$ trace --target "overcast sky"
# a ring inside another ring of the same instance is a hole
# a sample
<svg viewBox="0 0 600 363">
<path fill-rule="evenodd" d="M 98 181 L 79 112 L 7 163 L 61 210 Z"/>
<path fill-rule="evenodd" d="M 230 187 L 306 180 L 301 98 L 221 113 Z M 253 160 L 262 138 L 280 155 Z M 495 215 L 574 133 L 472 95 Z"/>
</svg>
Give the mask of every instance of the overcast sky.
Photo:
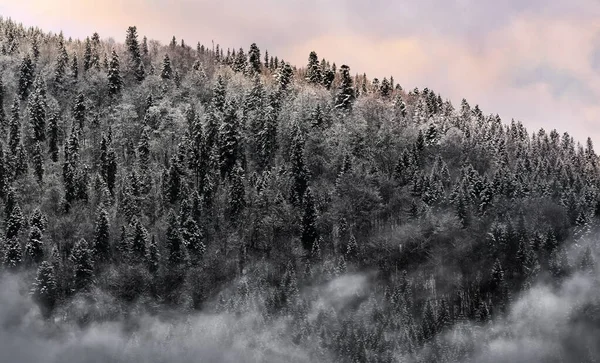
<svg viewBox="0 0 600 363">
<path fill-rule="evenodd" d="M 306 62 L 310 51 L 315 50 L 319 57 L 350 66 L 352 73 L 366 73 L 371 78 L 392 75 L 404 88 L 429 87 L 457 105 L 464 96 L 472 106 L 478 103 L 485 114 L 498 113 L 506 123 L 513 118 L 523 121 L 530 131 L 539 129 L 567 131 L 581 141 L 590 136 L 600 144 L 600 0 L 404 0 L 223 0 L 219 1 L 165 0 L 104 0 L 100 1 L 38 0 L 0 0 L 0 14 L 25 24 L 56 32 L 62 29 L 66 36 L 84 37 L 96 31 L 103 37 L 123 41 L 127 25 L 137 25 L 139 34 L 167 43 L 173 35 L 191 45 L 198 41 L 208 45 L 213 40 L 225 47 L 246 48 L 255 41 L 260 48 L 302 67 Z"/>
</svg>

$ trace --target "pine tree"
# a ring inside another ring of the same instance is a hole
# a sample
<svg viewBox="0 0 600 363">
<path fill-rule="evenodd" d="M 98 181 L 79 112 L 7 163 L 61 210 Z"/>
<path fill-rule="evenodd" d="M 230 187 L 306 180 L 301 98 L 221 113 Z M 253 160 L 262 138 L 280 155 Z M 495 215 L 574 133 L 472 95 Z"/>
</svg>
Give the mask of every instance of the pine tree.
<svg viewBox="0 0 600 363">
<path fill-rule="evenodd" d="M 168 224 L 166 234 L 166 242 L 168 254 L 168 261 L 171 267 L 176 267 L 182 264 L 185 260 L 185 254 L 183 242 L 179 230 L 179 221 L 175 213 L 171 210 L 168 217 Z"/>
<path fill-rule="evenodd" d="M 346 65 L 340 66 L 341 80 L 338 93 L 336 97 L 335 108 L 345 110 L 349 110 L 352 106 L 355 99 L 355 92 L 353 86 L 353 82 L 349 72 L 350 72 L 350 68 Z"/>
<path fill-rule="evenodd" d="M 303 247 L 306 252 L 312 251 L 314 243 L 318 238 L 318 232 L 316 226 L 316 222 L 317 214 L 315 206 L 311 189 L 307 187 L 304 197 L 303 207 L 302 226 L 301 242 Z"/>
<path fill-rule="evenodd" d="M 77 123 L 79 130 L 84 130 L 86 115 L 87 110 L 83 93 L 79 93 L 76 98 L 75 103 L 73 107 L 72 114 L 74 119 Z"/>
<path fill-rule="evenodd" d="M 248 70 L 249 70 L 248 74 L 252 75 L 261 73 L 261 62 L 260 51 L 256 44 L 257 43 L 252 43 L 249 50 L 248 55 Z"/>
<path fill-rule="evenodd" d="M 108 212 L 104 209 L 101 209 L 98 213 L 96 219 L 94 234 L 94 238 L 93 249 L 94 260 L 99 263 L 104 263 L 109 261 L 111 256 L 110 237 L 110 228 Z"/>
<path fill-rule="evenodd" d="M 39 141 L 35 143 L 33 150 L 32 159 L 34 168 L 34 172 L 37 180 L 40 185 L 43 181 L 44 171 L 44 161 L 43 152 Z"/>
<path fill-rule="evenodd" d="M 6 236 L 7 240 L 18 237 L 19 232 L 20 232 L 24 225 L 24 218 L 20 207 L 17 203 L 12 209 L 9 216 L 6 226 Z"/>
<path fill-rule="evenodd" d="M 108 76 L 109 90 L 109 96 L 115 96 L 120 94 L 123 84 L 123 82 L 120 73 L 120 67 L 119 58 L 115 50 L 112 50 L 111 59 L 107 75 Z"/>
<path fill-rule="evenodd" d="M 59 117 L 58 112 L 54 111 L 50 116 L 48 120 L 48 152 L 52 161 L 57 163 L 59 155 L 59 139 L 58 141 L 59 135 Z"/>
<path fill-rule="evenodd" d="M 297 128 L 292 142 L 290 159 L 291 163 L 291 173 L 293 178 L 292 195 L 292 200 L 296 205 L 301 205 L 303 200 L 304 194 L 308 187 L 309 176 L 309 172 L 305 165 L 304 150 L 304 138 L 300 129 Z"/>
<path fill-rule="evenodd" d="M 42 239 L 42 232 L 35 226 L 31 226 L 29 233 L 28 240 L 25 247 L 25 252 L 28 260 L 38 265 L 43 259 L 44 251 Z"/>
<path fill-rule="evenodd" d="M 140 221 L 134 216 L 132 223 L 132 228 L 133 234 L 131 247 L 132 255 L 135 261 L 143 261 L 146 255 L 147 251 L 148 237 L 148 233 L 146 229 Z"/>
<path fill-rule="evenodd" d="M 173 72 L 171 66 L 171 62 L 169 57 L 166 53 L 163 60 L 163 62 L 161 72 L 161 78 L 164 80 L 168 80 L 172 78 L 173 76 Z"/>
<path fill-rule="evenodd" d="M 18 93 L 19 96 L 22 101 L 25 101 L 29 95 L 30 89 L 33 83 L 34 79 L 34 67 L 31 59 L 28 53 L 23 59 L 20 66 L 19 70 Z"/>
<path fill-rule="evenodd" d="M 75 291 L 85 291 L 89 289 L 93 283 L 94 273 L 94 263 L 91 251 L 85 239 L 80 239 L 74 246 L 71 252 L 70 260 L 73 265 L 73 283 Z"/>
<path fill-rule="evenodd" d="M 34 301 L 36 301 L 40 306 L 44 315 L 47 317 L 54 307 L 58 299 L 58 287 L 54 267 L 47 261 L 43 261 L 38 268 L 35 281 L 33 285 L 32 293 Z"/>
</svg>

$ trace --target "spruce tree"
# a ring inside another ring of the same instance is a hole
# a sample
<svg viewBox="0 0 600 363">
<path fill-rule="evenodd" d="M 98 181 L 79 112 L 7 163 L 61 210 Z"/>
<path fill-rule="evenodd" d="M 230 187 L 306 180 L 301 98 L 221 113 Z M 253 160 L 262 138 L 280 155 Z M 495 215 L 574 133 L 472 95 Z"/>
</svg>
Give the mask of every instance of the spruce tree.
<svg viewBox="0 0 600 363">
<path fill-rule="evenodd" d="M 284 63 L 277 71 L 275 77 L 280 88 L 284 90 L 287 89 L 292 80 L 293 76 L 293 71 L 289 63 Z"/>
<path fill-rule="evenodd" d="M 58 286 L 54 267 L 47 261 L 43 261 L 38 268 L 35 281 L 33 285 L 32 293 L 34 301 L 40 305 L 42 312 L 47 317 L 54 307 L 58 299 Z"/>
<path fill-rule="evenodd" d="M 169 57 L 168 54 L 165 54 L 162 65 L 161 74 L 161 78 L 164 80 L 168 80 L 172 78 L 173 76 L 173 71 L 171 66 L 171 62 Z"/>
<path fill-rule="evenodd" d="M 150 139 L 149 128 L 145 127 L 142 131 L 138 145 L 137 149 L 138 153 L 138 159 L 140 168 L 143 173 L 147 173 L 150 168 L 150 147 L 149 143 Z"/>
<path fill-rule="evenodd" d="M 131 248 L 132 256 L 135 261 L 142 261 L 146 258 L 148 239 L 148 233 L 146 229 L 140 221 L 135 217 L 134 217 L 131 224 L 132 233 L 132 237 Z"/>
<path fill-rule="evenodd" d="M 91 41 L 91 61 L 90 65 L 98 70 L 100 70 L 100 39 L 99 35 L 96 31 L 92 36 Z"/>
<path fill-rule="evenodd" d="M 297 205 L 301 205 L 303 200 L 304 194 L 308 187 L 309 176 L 309 172 L 305 165 L 304 148 L 304 138 L 300 129 L 297 126 L 294 137 L 292 142 L 290 159 L 291 165 L 291 172 L 293 180 L 292 191 L 292 201 Z"/>
<path fill-rule="evenodd" d="M 261 62 L 260 51 L 256 44 L 257 43 L 252 43 L 249 50 L 248 55 L 248 70 L 249 70 L 248 74 L 252 75 L 261 73 Z"/>
<path fill-rule="evenodd" d="M 29 95 L 31 87 L 33 83 L 34 79 L 34 67 L 31 59 L 28 53 L 23 59 L 20 66 L 19 71 L 18 90 L 18 94 L 21 100 L 25 101 Z"/>
<path fill-rule="evenodd" d="M 58 52 L 58 56 L 54 76 L 54 80 L 57 85 L 62 86 L 68 65 L 68 56 L 62 37 L 59 41 Z"/>
<path fill-rule="evenodd" d="M 179 221 L 175 213 L 171 210 L 168 217 L 168 224 L 166 232 L 166 243 L 168 254 L 167 258 L 169 263 L 170 267 L 177 267 L 182 264 L 185 260 L 185 254 L 183 242 L 180 234 L 179 227 Z"/>
<path fill-rule="evenodd" d="M 265 69 L 268 69 L 269 67 L 269 55 L 268 50 L 265 50 L 264 65 Z"/>
<path fill-rule="evenodd" d="M 108 212 L 104 209 L 101 209 L 98 213 L 96 219 L 94 234 L 93 253 L 95 261 L 99 263 L 104 263 L 109 261 L 111 256 L 110 237 L 110 228 Z"/>
<path fill-rule="evenodd" d="M 0 131 L 3 135 L 4 133 L 8 122 L 4 107 L 5 102 L 6 90 L 0 74 Z"/>
<path fill-rule="evenodd" d="M 141 58 L 140 49 L 138 41 L 137 28 L 134 26 L 129 26 L 127 32 L 125 41 L 125 45 L 129 54 L 128 66 L 128 70 L 130 74 L 136 73 L 142 63 Z"/>
<path fill-rule="evenodd" d="M 244 171 L 241 166 L 237 164 L 232 171 L 230 181 L 230 185 L 229 198 L 230 196 L 229 204 L 230 218 L 235 221 L 241 214 L 246 205 L 246 201 L 245 188 L 244 179 L 245 181 Z"/>
<path fill-rule="evenodd" d="M 176 156 L 173 156 L 170 161 L 168 169 L 165 174 L 165 191 L 167 200 L 172 204 L 176 203 L 179 199 L 181 195 L 182 181 L 182 173 L 181 169 L 182 169 Z"/>
<path fill-rule="evenodd" d="M 146 258 L 147 268 L 151 274 L 156 274 L 160 266 L 160 254 L 157 242 L 153 234 L 148 246 Z"/>
<path fill-rule="evenodd" d="M 277 148 L 277 131 L 278 123 L 276 113 L 272 107 L 268 107 L 265 111 L 265 113 L 262 119 L 262 124 L 257 136 L 258 146 L 258 163 L 260 168 L 265 169 L 271 165 L 275 157 L 275 153 Z"/>
<path fill-rule="evenodd" d="M 25 247 L 25 252 L 28 260 L 38 265 L 43 259 L 44 251 L 42 239 L 42 232 L 35 226 L 31 226 L 29 233 L 28 240 Z"/>
<path fill-rule="evenodd" d="M 232 68 L 235 72 L 243 72 L 246 70 L 247 62 L 247 58 L 242 48 L 240 48 L 236 55 Z"/>
<path fill-rule="evenodd" d="M 35 208 L 31 215 L 29 219 L 29 225 L 37 227 L 42 233 L 46 230 L 48 222 L 47 217 L 43 214 L 39 208 Z"/>
<path fill-rule="evenodd" d="M 33 56 L 33 59 L 34 63 L 37 63 L 39 59 L 39 54 L 40 56 L 38 37 L 36 36 L 34 36 L 32 40 L 32 47 L 31 51 Z"/>
<path fill-rule="evenodd" d="M 321 84 L 323 79 L 322 70 L 316 52 L 312 51 L 309 56 L 306 75 L 306 79 L 309 83 L 316 84 Z"/>
<path fill-rule="evenodd" d="M 92 52 L 90 39 L 88 36 L 85 41 L 84 56 L 83 64 L 84 68 L 84 72 L 86 72 L 91 69 L 92 63 Z"/>
<path fill-rule="evenodd" d="M 7 188 L 10 180 L 9 175 L 9 167 L 4 150 L 4 146 L 0 140 L 0 198 L 3 199 L 6 197 Z"/>
<path fill-rule="evenodd" d="M 217 80 L 214 86 L 213 90 L 213 94 L 211 102 L 211 106 L 217 111 L 224 112 L 225 108 L 226 98 L 226 90 L 224 81 L 222 76 L 218 74 Z"/>
<path fill-rule="evenodd" d="M 48 121 L 48 152 L 52 161 L 57 163 L 59 156 L 59 131 L 60 133 L 59 124 L 59 117 L 58 112 L 55 111 L 50 114 Z"/>
<path fill-rule="evenodd" d="M 202 257 L 205 251 L 205 245 L 203 239 L 203 234 L 195 221 L 189 216 L 183 224 L 181 231 L 181 235 L 183 242 L 187 248 L 191 259 L 192 263 L 197 264 Z"/>
<path fill-rule="evenodd" d="M 28 110 L 32 133 L 31 137 L 33 142 L 41 142 L 45 141 L 46 137 L 45 133 L 46 129 L 46 100 L 44 86 L 42 80 L 38 77 L 36 80 L 34 89 L 29 99 Z"/>
<path fill-rule="evenodd" d="M 312 251 L 314 243 L 318 238 L 318 232 L 316 226 L 316 222 L 317 214 L 311 189 L 307 188 L 305 193 L 303 202 L 302 229 L 301 240 L 304 250 L 308 253 Z"/>
<path fill-rule="evenodd" d="M 6 224 L 6 239 L 9 240 L 18 237 L 19 233 L 24 225 L 24 218 L 20 207 L 17 203 L 12 209 Z"/>
<path fill-rule="evenodd" d="M 77 53 L 74 53 L 72 58 L 71 69 L 71 75 L 75 80 L 78 79 L 79 73 L 79 69 Z"/>
<path fill-rule="evenodd" d="M 7 238 L 4 253 L 4 264 L 7 268 L 15 270 L 21 266 L 23 258 L 23 253 L 21 245 L 17 237 Z"/>
<path fill-rule="evenodd" d="M 229 101 L 225 108 L 224 118 L 219 130 L 219 161 L 221 174 L 222 178 L 231 173 L 237 162 L 241 162 L 242 156 L 240 125 L 235 108 L 231 101 Z"/>
<path fill-rule="evenodd" d="M 379 92 L 382 97 L 387 98 L 392 90 L 390 83 L 387 78 L 384 78 L 379 89 Z"/>
<path fill-rule="evenodd" d="M 93 283 L 94 273 L 94 268 L 93 253 L 89 247 L 85 239 L 80 239 L 74 246 L 71 252 L 70 258 L 69 258 L 73 266 L 73 285 L 75 291 L 85 291 L 89 289 Z"/>
<path fill-rule="evenodd" d="M 13 170 L 15 178 L 19 178 L 23 176 L 27 175 L 28 169 L 28 157 L 24 147 L 22 143 L 17 146 L 16 152 L 13 161 Z"/>
<path fill-rule="evenodd" d="M 147 57 L 149 53 L 149 50 L 147 41 L 147 37 L 145 35 L 142 40 L 141 50 L 144 57 Z"/>
<path fill-rule="evenodd" d="M 84 93 L 79 93 L 76 98 L 75 103 L 73 107 L 72 114 L 74 119 L 77 123 L 79 130 L 84 130 L 86 114 L 87 108 L 86 107 Z"/>
<path fill-rule="evenodd" d="M 350 68 L 346 65 L 340 66 L 341 80 L 338 93 L 336 97 L 335 107 L 339 109 L 345 110 L 349 110 L 352 106 L 355 99 L 355 92 L 353 86 L 353 82 L 349 72 Z"/>
<path fill-rule="evenodd" d="M 35 143 L 33 150 L 32 159 L 34 170 L 35 175 L 37 180 L 40 185 L 43 181 L 44 171 L 44 160 L 42 148 L 39 141 Z"/>
<path fill-rule="evenodd" d="M 20 108 L 20 104 L 18 98 L 15 98 L 11 110 L 11 117 L 9 127 L 8 144 L 10 153 L 12 157 L 16 157 L 17 148 L 21 142 L 21 129 Z"/>
<path fill-rule="evenodd" d="M 111 146 L 107 137 L 103 134 L 100 147 L 100 174 L 112 195 L 115 187 L 117 168 L 118 164 L 116 158 L 116 154 Z"/>
<path fill-rule="evenodd" d="M 107 75 L 108 76 L 109 90 L 109 95 L 114 96 L 118 95 L 121 91 L 123 83 L 120 73 L 120 67 L 119 58 L 115 50 L 112 50 L 111 59 Z"/>
</svg>

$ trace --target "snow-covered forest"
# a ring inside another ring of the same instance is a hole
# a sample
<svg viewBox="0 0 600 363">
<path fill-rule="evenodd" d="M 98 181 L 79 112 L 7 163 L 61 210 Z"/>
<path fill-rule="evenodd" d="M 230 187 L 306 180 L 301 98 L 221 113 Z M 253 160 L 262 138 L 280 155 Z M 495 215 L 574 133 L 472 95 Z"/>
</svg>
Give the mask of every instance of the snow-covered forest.
<svg viewBox="0 0 600 363">
<path fill-rule="evenodd" d="M 73 39 L 1 19 L 0 32 L 0 360 L 20 362 L 200 362 L 595 362 L 600 356 L 600 295 L 596 249 L 600 204 L 600 161 L 589 138 L 583 146 L 563 130 L 527 130 L 521 122 L 504 120 L 465 100 L 456 106 L 431 89 L 402 84 L 401 71 L 394 77 L 370 78 L 338 60 L 319 59 L 316 51 L 307 55 L 307 64 L 292 65 L 252 43 L 247 49 L 187 43 L 175 37 L 165 46 L 128 28 L 124 45 L 95 33 L 84 39 Z"/>
</svg>

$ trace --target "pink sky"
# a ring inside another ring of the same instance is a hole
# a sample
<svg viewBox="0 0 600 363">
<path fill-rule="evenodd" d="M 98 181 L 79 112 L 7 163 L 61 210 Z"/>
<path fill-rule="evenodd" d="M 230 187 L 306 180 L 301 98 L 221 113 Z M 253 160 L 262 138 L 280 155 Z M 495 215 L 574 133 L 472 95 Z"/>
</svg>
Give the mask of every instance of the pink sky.
<svg viewBox="0 0 600 363">
<path fill-rule="evenodd" d="M 384 0 L 363 1 L 355 0 L 253 0 L 200 1 L 184 0 L 107 0 L 101 2 L 56 0 L 0 0 L 0 14 L 25 24 L 56 32 L 62 30 L 66 36 L 85 37 L 96 31 L 104 38 L 112 37 L 117 41 L 123 41 L 127 26 L 136 25 L 140 35 L 166 42 L 174 35 L 192 46 L 198 41 L 208 45 L 213 40 L 225 47 L 247 47 L 255 41 L 260 48 L 300 66 L 304 65 L 311 50 L 338 64 L 348 64 L 354 74 L 366 72 L 369 78 L 391 76 L 405 88 L 428 87 L 448 98 L 457 106 L 464 96 L 472 105 L 479 104 L 484 113 L 498 113 L 506 123 L 512 118 L 522 121 L 531 132 L 540 128 L 567 131 L 582 142 L 588 136 L 600 141 L 600 107 L 597 101 L 600 95 L 600 3 L 594 0 L 545 0 L 488 2 L 476 0 L 410 0 L 406 1 Z"/>
</svg>

